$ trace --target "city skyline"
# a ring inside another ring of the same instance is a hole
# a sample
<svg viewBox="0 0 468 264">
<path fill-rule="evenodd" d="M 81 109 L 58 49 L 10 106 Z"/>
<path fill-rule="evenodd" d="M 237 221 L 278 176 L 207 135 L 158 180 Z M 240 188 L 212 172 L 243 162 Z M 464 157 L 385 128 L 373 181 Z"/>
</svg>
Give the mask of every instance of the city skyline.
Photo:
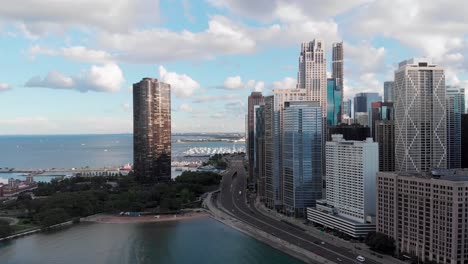
<svg viewBox="0 0 468 264">
<path fill-rule="evenodd" d="M 377 92 L 383 96 L 383 81 L 391 81 L 398 62 L 411 57 L 429 57 L 446 69 L 446 83 L 466 88 L 468 81 L 464 55 L 468 47 L 466 35 L 468 27 L 462 17 L 446 10 L 466 11 L 455 3 L 414 1 L 397 5 L 380 1 L 354 1 L 350 3 L 331 4 L 306 1 L 280 1 L 251 3 L 242 0 L 204 1 L 196 5 L 184 0 L 135 2 L 124 0 L 118 6 L 107 0 L 99 5 L 87 0 L 74 1 L 75 5 L 90 11 L 78 14 L 70 13 L 70 6 L 59 2 L 51 3 L 46 7 L 39 1 L 30 0 L 27 5 L 13 2 L 4 5 L 0 9 L 2 48 L 0 52 L 3 71 L 0 75 L 0 103 L 1 107 L 0 134 L 79 134 L 128 133 L 132 131 L 132 110 L 131 84 L 145 77 L 155 78 L 173 85 L 173 132 L 243 132 L 246 104 L 243 99 L 253 91 L 261 91 L 266 95 L 271 94 L 271 88 L 294 88 L 296 84 L 297 54 L 300 44 L 318 38 L 324 40 L 328 76 L 331 72 L 332 43 L 344 41 L 344 99 L 352 99 L 358 92 Z M 400 14 L 405 16 L 405 21 L 388 25 L 387 21 L 399 21 Z"/>
</svg>

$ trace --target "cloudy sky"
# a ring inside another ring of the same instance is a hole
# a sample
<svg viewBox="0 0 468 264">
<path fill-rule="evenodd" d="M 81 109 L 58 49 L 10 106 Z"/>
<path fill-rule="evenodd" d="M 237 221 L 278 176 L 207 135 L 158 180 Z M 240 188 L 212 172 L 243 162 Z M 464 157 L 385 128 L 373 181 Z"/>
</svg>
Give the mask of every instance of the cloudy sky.
<svg viewBox="0 0 468 264">
<path fill-rule="evenodd" d="M 468 6 L 457 0 L 379 0 L 375 1 L 357 0 L 165 0 L 23 0 L 2 2 L 0 9 L 0 134 L 66 134 L 89 133 L 123 133 L 132 131 L 132 102 L 131 85 L 144 77 L 155 77 L 172 85 L 173 132 L 197 131 L 204 132 L 244 131 L 244 117 L 248 93 L 260 90 L 268 95 L 273 87 L 292 88 L 296 84 L 297 60 L 300 43 L 317 38 L 325 40 L 330 58 L 332 42 L 344 40 L 345 46 L 345 95 L 350 99 L 356 92 L 371 91 L 382 93 L 383 80 L 393 80 L 393 72 L 398 62 L 408 58 L 426 56 L 445 67 L 447 84 L 468 86 L 467 63 L 464 57 L 468 55 Z"/>
</svg>

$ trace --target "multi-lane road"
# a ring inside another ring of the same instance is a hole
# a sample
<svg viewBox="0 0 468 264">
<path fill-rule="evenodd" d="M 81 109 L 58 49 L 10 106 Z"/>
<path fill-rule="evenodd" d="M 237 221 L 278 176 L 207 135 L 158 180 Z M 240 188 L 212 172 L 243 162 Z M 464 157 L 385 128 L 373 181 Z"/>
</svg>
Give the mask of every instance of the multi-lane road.
<svg viewBox="0 0 468 264">
<path fill-rule="evenodd" d="M 350 249 L 336 246 L 331 244 L 322 242 L 320 238 L 311 235 L 298 228 L 263 214 L 257 210 L 253 204 L 253 200 L 248 201 L 246 197 L 246 174 L 242 158 L 238 157 L 228 159 L 229 169 L 224 175 L 221 184 L 221 191 L 218 197 L 221 207 L 220 209 L 239 220 L 256 228 L 279 238 L 289 243 L 309 251 L 326 259 L 333 263 L 361 263 L 356 260 L 357 254 L 353 253 Z M 366 259 L 365 263 L 378 264 L 378 262 Z"/>
</svg>

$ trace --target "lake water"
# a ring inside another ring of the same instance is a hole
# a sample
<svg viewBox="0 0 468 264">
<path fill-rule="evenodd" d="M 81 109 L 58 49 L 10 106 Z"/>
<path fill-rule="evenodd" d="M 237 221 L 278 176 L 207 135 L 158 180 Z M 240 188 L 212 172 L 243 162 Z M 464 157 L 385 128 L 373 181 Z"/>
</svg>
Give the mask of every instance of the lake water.
<svg viewBox="0 0 468 264">
<path fill-rule="evenodd" d="M 94 168 L 118 166 L 133 162 L 133 136 L 130 134 L 119 134 L 115 135 L 51 135 L 29 136 L 0 136 L 0 168 L 8 167 L 11 168 L 32 169 L 49 168 L 78 168 L 88 166 Z M 238 150 L 245 151 L 244 143 L 222 142 L 178 142 L 179 139 L 186 139 L 186 136 L 172 136 L 172 155 L 174 159 L 179 158 L 194 152 L 199 153 L 212 153 L 213 151 Z M 207 138 L 202 136 L 190 136 L 187 138 Z"/>
<path fill-rule="evenodd" d="M 78 264 L 89 263 L 112 264 L 154 263 L 163 264 L 182 264 L 205 263 L 241 264 L 245 263 L 268 264 L 298 264 L 302 262 L 249 237 L 210 218 L 175 222 L 136 224 L 118 224 L 84 223 L 62 230 L 45 233 L 40 233 L 7 242 L 0 242 L 0 263 L 5 264 Z"/>
</svg>

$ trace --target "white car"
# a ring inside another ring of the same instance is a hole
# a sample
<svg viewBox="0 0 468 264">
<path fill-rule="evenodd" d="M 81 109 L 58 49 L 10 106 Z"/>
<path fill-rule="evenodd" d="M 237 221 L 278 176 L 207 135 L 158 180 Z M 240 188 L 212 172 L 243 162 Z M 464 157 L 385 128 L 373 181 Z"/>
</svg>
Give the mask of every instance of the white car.
<svg viewBox="0 0 468 264">
<path fill-rule="evenodd" d="M 365 258 L 364 257 L 359 255 L 359 256 L 356 257 L 356 261 L 357 260 L 361 262 L 364 262 L 365 260 Z"/>
</svg>

